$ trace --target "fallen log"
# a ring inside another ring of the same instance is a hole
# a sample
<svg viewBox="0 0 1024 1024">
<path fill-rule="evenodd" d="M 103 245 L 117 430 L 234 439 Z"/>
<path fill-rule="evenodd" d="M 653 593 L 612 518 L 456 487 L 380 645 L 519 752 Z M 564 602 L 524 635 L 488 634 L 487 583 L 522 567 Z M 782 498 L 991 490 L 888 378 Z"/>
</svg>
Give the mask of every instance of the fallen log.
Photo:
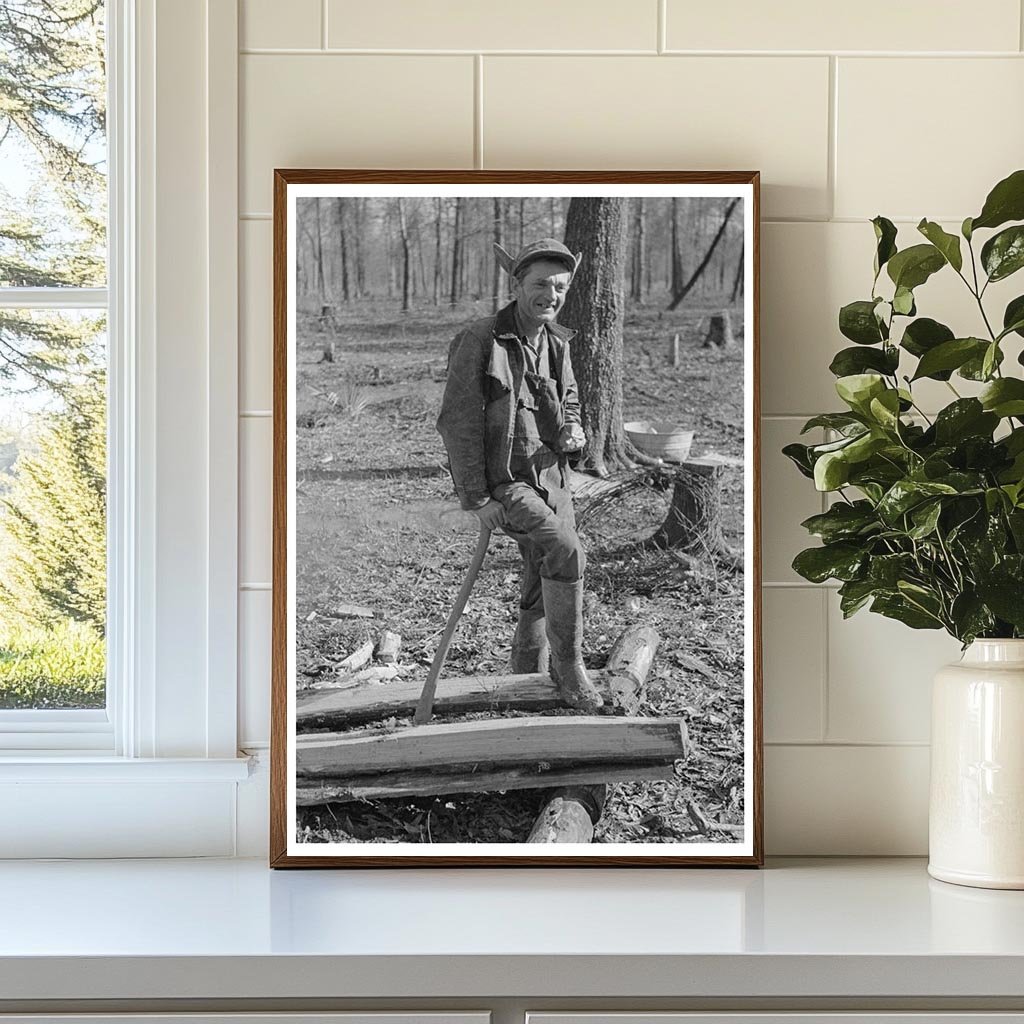
<svg viewBox="0 0 1024 1024">
<path fill-rule="evenodd" d="M 607 797 L 607 785 L 615 780 L 606 777 L 598 784 L 587 786 L 578 785 L 554 791 L 542 809 L 527 841 L 531 843 L 591 843 Z M 605 670 L 610 676 L 610 684 L 613 689 L 621 686 L 639 702 L 660 641 L 658 634 L 652 627 L 636 626 L 622 632 L 609 653 Z M 684 748 L 687 742 L 684 728 Z"/>
<path fill-rule="evenodd" d="M 422 687 L 422 682 L 401 680 L 382 687 L 358 687 L 342 689 L 311 689 L 298 694 L 296 700 L 296 725 L 299 732 L 314 729 L 336 729 L 395 717 L 402 718 L 413 715 Z M 457 677 L 438 681 L 433 710 L 435 714 L 458 714 L 483 711 L 501 712 L 510 710 L 539 711 L 564 706 L 555 684 L 547 674 Z M 641 694 L 629 674 L 610 669 L 589 673 L 605 700 L 629 715 L 636 712 Z"/>
<path fill-rule="evenodd" d="M 548 769 L 542 764 L 502 770 L 485 770 L 465 775 L 441 775 L 431 770 L 337 779 L 326 777 L 313 780 L 297 779 L 296 806 L 308 806 L 336 802 L 457 794 L 475 792 L 502 792 L 519 789 L 557 786 L 576 787 L 595 786 L 603 790 L 605 783 L 665 780 L 673 777 L 673 765 L 597 765 L 586 768 Z"/>
<path fill-rule="evenodd" d="M 528 843 L 588 843 L 592 841 L 594 830 L 603 810 L 607 793 L 606 783 L 595 786 L 575 786 L 559 790 L 544 806 L 527 840 Z"/>
<path fill-rule="evenodd" d="M 541 785 L 544 773 L 561 771 L 565 783 L 581 772 L 591 772 L 598 766 L 605 770 L 671 766 L 686 753 L 686 731 L 681 719 L 616 718 L 596 716 L 563 716 L 464 722 L 409 727 L 383 733 L 324 733 L 300 735 L 296 743 L 296 777 L 309 783 L 324 778 L 356 785 L 361 778 L 387 781 L 388 775 L 407 776 L 410 772 L 428 777 L 434 783 L 445 785 L 461 779 L 479 781 L 481 791 L 497 788 L 484 778 L 489 774 L 523 770 L 534 774 L 533 785 Z"/>
</svg>

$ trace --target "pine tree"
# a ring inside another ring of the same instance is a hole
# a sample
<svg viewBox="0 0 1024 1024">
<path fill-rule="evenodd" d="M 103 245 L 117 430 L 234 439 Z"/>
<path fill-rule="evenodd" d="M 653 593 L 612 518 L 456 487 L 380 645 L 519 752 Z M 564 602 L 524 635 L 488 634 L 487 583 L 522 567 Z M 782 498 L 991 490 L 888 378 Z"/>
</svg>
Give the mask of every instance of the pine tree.
<svg viewBox="0 0 1024 1024">
<path fill-rule="evenodd" d="M 63 411 L 50 415 L 48 424 L 38 438 L 34 452 L 22 452 L 14 467 L 13 481 L 0 500 L 0 560 L 5 568 L 0 583 L 0 602 L 10 618 L 50 627 L 67 618 L 88 623 L 102 635 L 105 629 L 106 476 L 105 471 L 106 429 L 104 377 L 98 374 L 76 389 L 73 399 Z"/>
<path fill-rule="evenodd" d="M 48 287 L 101 285 L 105 280 L 106 179 L 105 156 L 106 105 L 103 0 L 5 0 L 0 5 L 0 145 L 14 161 L 38 170 L 38 179 L 25 199 L 0 189 L 0 287 Z M 68 395 L 67 369 L 91 361 L 81 332 L 61 333 L 62 321 L 9 309 L 0 311 L 0 381 L 16 379 L 18 388 L 47 389 Z"/>
</svg>

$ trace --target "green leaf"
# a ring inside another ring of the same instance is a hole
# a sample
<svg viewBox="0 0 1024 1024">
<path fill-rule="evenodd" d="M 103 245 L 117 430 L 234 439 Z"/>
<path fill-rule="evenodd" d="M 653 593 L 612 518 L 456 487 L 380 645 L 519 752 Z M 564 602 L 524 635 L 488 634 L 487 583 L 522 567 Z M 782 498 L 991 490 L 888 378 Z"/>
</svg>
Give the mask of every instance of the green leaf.
<svg viewBox="0 0 1024 1024">
<path fill-rule="evenodd" d="M 866 426 L 860 418 L 849 413 L 827 413 L 814 416 L 806 422 L 801 431 L 801 435 L 815 428 L 823 428 L 837 430 L 843 432 L 855 426 Z"/>
<path fill-rule="evenodd" d="M 971 592 L 964 592 L 957 595 L 952 604 L 950 614 L 958 639 L 965 643 L 992 631 L 996 625 L 991 612 L 976 594 Z"/>
<path fill-rule="evenodd" d="M 998 281 L 1006 278 L 1024 266 L 1024 226 L 1017 225 L 1006 229 L 988 240 L 982 248 L 981 262 L 990 281 Z"/>
<path fill-rule="evenodd" d="M 854 579 L 864 563 L 866 556 L 859 545 L 845 542 L 802 550 L 794 559 L 792 567 L 802 577 L 816 583 L 820 583 L 830 578 L 845 580 Z"/>
<path fill-rule="evenodd" d="M 932 244 L 919 244 L 899 251 L 888 261 L 887 268 L 888 275 L 896 286 L 912 290 L 925 282 L 933 274 L 942 268 L 947 263 L 942 254 Z"/>
<path fill-rule="evenodd" d="M 900 517 L 921 503 L 937 496 L 958 493 L 957 487 L 935 481 L 919 481 L 904 479 L 893 484 L 882 498 L 877 507 L 877 512 L 888 525 L 897 525 Z"/>
<path fill-rule="evenodd" d="M 961 226 L 961 232 L 964 238 L 969 241 L 971 240 L 973 232 L 972 224 L 974 219 L 969 217 L 964 219 Z"/>
<path fill-rule="evenodd" d="M 880 524 L 870 502 L 861 500 L 852 503 L 836 502 L 827 511 L 804 520 L 801 525 L 813 535 L 818 536 L 826 544 L 848 539 L 878 530 Z"/>
<path fill-rule="evenodd" d="M 877 300 L 859 300 L 843 306 L 840 310 L 838 323 L 840 332 L 848 339 L 858 344 L 865 345 L 876 344 L 887 339 L 887 333 L 874 314 Z"/>
<path fill-rule="evenodd" d="M 987 343 L 985 350 L 970 358 L 957 370 L 957 375 L 966 380 L 983 381 L 990 379 L 993 371 L 986 373 L 984 367 L 985 357 L 988 353 Z M 994 366 L 997 367 L 1003 362 L 1004 354 L 998 346 L 994 352 Z"/>
<path fill-rule="evenodd" d="M 938 224 L 923 218 L 917 229 L 929 240 L 942 255 L 946 261 L 958 271 L 962 270 L 962 257 L 959 237 L 948 233 Z"/>
<path fill-rule="evenodd" d="M 895 291 L 892 306 L 893 311 L 899 315 L 908 316 L 913 316 L 916 312 L 916 308 L 913 291 L 903 286 L 899 286 Z"/>
<path fill-rule="evenodd" d="M 1024 580 L 1019 578 L 1013 579 L 1001 574 L 977 583 L 977 594 L 998 618 L 1010 623 L 1020 629 L 1024 629 Z"/>
<path fill-rule="evenodd" d="M 1008 333 L 1012 331 L 1024 337 L 1024 294 L 1014 299 L 1008 304 L 1004 313 L 1003 320 L 1004 333 Z"/>
<path fill-rule="evenodd" d="M 876 374 L 857 374 L 839 378 L 835 383 L 837 394 L 855 411 L 865 415 L 872 399 L 886 390 L 886 386 L 883 378 Z"/>
<path fill-rule="evenodd" d="M 954 332 L 946 326 L 930 318 L 921 317 L 909 324 L 905 329 L 900 343 L 902 347 L 913 355 L 920 358 L 927 352 L 945 342 L 955 338 Z"/>
<path fill-rule="evenodd" d="M 874 420 L 886 430 L 893 431 L 897 429 L 899 421 L 900 401 L 900 396 L 897 390 L 889 390 L 872 399 L 869 405 L 869 410 Z"/>
<path fill-rule="evenodd" d="M 908 574 L 913 563 L 913 556 L 907 552 L 873 556 L 869 566 L 868 579 L 873 582 L 876 586 L 895 591 L 899 581 Z"/>
<path fill-rule="evenodd" d="M 935 531 L 942 509 L 941 501 L 935 500 L 923 504 L 914 509 L 910 516 L 913 526 L 908 532 L 909 536 L 915 540 L 923 540 Z"/>
<path fill-rule="evenodd" d="M 790 459 L 804 476 L 810 478 L 814 476 L 813 462 L 810 456 L 810 447 L 799 443 L 792 443 L 787 445 L 781 450 L 783 455 Z"/>
<path fill-rule="evenodd" d="M 998 425 L 998 416 L 986 412 L 980 401 L 975 398 L 963 398 L 952 402 L 938 413 L 934 422 L 936 440 L 941 445 L 954 444 L 967 438 L 977 436 L 990 436 Z"/>
<path fill-rule="evenodd" d="M 981 370 L 982 378 L 986 380 L 991 378 L 995 368 L 1000 363 L 1000 349 L 997 341 L 993 341 L 987 347 L 983 357 Z"/>
<path fill-rule="evenodd" d="M 898 251 L 895 242 L 897 234 L 897 228 L 892 222 L 880 215 L 872 219 L 872 223 L 875 233 L 877 243 L 874 264 L 874 270 L 876 279 L 885 263 Z"/>
<path fill-rule="evenodd" d="M 840 350 L 833 359 L 829 367 L 830 371 L 837 377 L 842 377 L 862 373 L 869 370 L 876 370 L 881 373 L 891 376 L 897 371 L 899 363 L 899 350 L 894 346 L 886 345 L 883 349 L 860 347 L 851 347 Z"/>
<path fill-rule="evenodd" d="M 979 399 L 984 409 L 1001 418 L 1024 415 L 1024 380 L 1011 377 L 1005 377 L 991 382 L 980 394 Z"/>
<path fill-rule="evenodd" d="M 957 369 L 970 359 L 976 356 L 982 358 L 988 345 L 985 341 L 975 338 L 956 338 L 942 343 L 927 351 L 921 358 L 912 379 L 931 378 L 942 379 L 939 374 Z"/>
<path fill-rule="evenodd" d="M 844 485 L 849 478 L 850 464 L 845 458 L 842 451 L 827 452 L 815 461 L 813 475 L 816 489 L 824 492 L 836 490 Z"/>
<path fill-rule="evenodd" d="M 900 596 L 885 596 L 877 596 L 872 603 L 871 610 L 886 617 L 897 620 L 914 629 L 934 629 L 943 628 L 942 621 L 932 615 L 922 611 Z"/>
<path fill-rule="evenodd" d="M 867 601 L 880 592 L 877 585 L 869 580 L 854 580 L 843 583 L 838 591 L 840 598 L 840 606 L 844 619 L 848 618 L 864 607 Z"/>
<path fill-rule="evenodd" d="M 1017 170 L 994 186 L 985 200 L 981 213 L 970 221 L 970 226 L 967 230 L 971 232 L 980 228 L 994 228 L 1009 221 L 1024 219 L 1024 170 Z"/>
</svg>

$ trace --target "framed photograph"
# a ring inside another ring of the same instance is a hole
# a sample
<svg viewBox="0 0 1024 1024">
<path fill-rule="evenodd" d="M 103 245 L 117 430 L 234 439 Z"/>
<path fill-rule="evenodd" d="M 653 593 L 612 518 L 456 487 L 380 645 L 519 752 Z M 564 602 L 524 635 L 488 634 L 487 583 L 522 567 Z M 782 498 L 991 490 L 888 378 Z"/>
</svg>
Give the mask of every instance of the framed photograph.
<svg viewBox="0 0 1024 1024">
<path fill-rule="evenodd" d="M 271 864 L 276 867 L 720 865 L 762 864 L 762 779 L 758 356 L 759 178 L 757 172 L 573 172 L 277 170 L 274 206 L 273 674 Z"/>
</svg>

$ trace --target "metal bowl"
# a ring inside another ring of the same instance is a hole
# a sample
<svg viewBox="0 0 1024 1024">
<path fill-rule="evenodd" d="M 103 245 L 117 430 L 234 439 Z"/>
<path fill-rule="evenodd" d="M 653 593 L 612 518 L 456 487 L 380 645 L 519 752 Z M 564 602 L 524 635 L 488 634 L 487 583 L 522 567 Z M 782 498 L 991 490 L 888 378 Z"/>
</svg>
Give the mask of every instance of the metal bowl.
<svg viewBox="0 0 1024 1024">
<path fill-rule="evenodd" d="M 626 434 L 633 445 L 643 453 L 669 461 L 680 463 L 686 461 L 692 446 L 694 431 L 685 429 L 672 421 L 631 421 L 623 424 Z"/>
</svg>

